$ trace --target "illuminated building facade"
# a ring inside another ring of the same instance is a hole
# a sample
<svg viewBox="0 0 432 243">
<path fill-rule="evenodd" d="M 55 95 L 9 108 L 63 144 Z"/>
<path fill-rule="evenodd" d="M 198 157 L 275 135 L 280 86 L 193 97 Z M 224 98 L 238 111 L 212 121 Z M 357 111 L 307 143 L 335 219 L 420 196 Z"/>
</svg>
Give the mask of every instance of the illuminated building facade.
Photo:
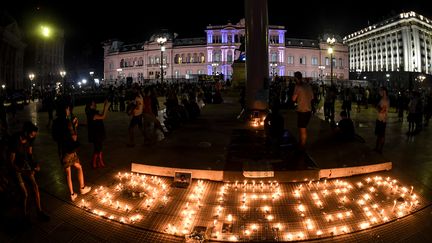
<svg viewBox="0 0 432 243">
<path fill-rule="evenodd" d="M 232 72 L 232 63 L 240 56 L 239 48 L 245 35 L 245 24 L 244 19 L 236 24 L 230 23 L 216 26 L 212 25 L 206 26 L 206 37 L 180 39 L 171 34 L 164 45 L 163 62 L 164 77 L 168 79 L 189 79 L 201 74 L 210 75 L 218 75 L 222 74 L 225 79 L 231 78 Z M 284 26 L 269 25 L 269 76 L 293 76 L 294 71 L 300 71 L 307 77 L 317 80 L 330 80 L 330 56 L 327 52 L 328 45 L 325 40 L 325 36 L 320 40 L 294 39 L 285 37 L 286 30 Z M 132 44 L 125 44 L 118 40 L 110 40 L 103 43 L 104 51 L 104 78 L 107 83 L 113 84 L 117 81 L 122 82 L 128 78 L 134 82 L 143 82 L 147 80 L 159 80 L 161 69 L 161 51 L 160 46 L 156 41 L 158 35 L 154 35 L 148 41 Z M 339 40 L 333 46 L 333 69 L 334 80 L 348 80 L 348 48 Z"/>
<path fill-rule="evenodd" d="M 407 72 L 428 74 L 432 74 L 432 20 L 421 15 L 411 11 L 393 17 L 355 32 L 343 38 L 343 42 L 348 45 L 350 54 L 349 59 L 350 72 L 354 77 L 358 72 L 358 76 L 363 76 L 363 72 L 372 73 L 381 73 L 387 77 L 393 77 L 392 72 Z"/>
</svg>

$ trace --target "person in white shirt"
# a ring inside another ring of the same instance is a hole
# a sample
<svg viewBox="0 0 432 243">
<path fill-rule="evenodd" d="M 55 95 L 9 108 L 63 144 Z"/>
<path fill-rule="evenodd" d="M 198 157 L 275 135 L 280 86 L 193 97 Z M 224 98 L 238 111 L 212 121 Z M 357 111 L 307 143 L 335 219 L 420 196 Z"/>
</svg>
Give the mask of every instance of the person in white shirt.
<svg viewBox="0 0 432 243">
<path fill-rule="evenodd" d="M 302 72 L 294 72 L 294 76 L 297 82 L 292 99 L 293 102 L 297 102 L 297 124 L 299 131 L 299 145 L 302 150 L 305 148 L 307 137 L 307 131 L 306 129 L 312 115 L 312 106 L 311 106 L 313 98 L 313 92 L 311 87 L 306 80 L 302 79 Z"/>
</svg>

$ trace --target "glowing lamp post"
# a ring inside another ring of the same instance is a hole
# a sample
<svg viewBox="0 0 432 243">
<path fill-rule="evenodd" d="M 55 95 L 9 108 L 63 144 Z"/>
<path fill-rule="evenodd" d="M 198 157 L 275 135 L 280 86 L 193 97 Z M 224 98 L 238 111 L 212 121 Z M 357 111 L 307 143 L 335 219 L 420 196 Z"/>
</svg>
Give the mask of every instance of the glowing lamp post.
<svg viewBox="0 0 432 243">
<path fill-rule="evenodd" d="M 213 68 L 213 75 L 216 75 L 216 71 L 218 66 L 220 66 L 218 65 L 220 64 L 215 62 L 211 64 Z"/>
<path fill-rule="evenodd" d="M 45 26 L 41 26 L 40 29 L 40 34 L 43 35 L 41 36 L 46 38 L 50 37 L 51 33 L 51 29 L 49 27 Z"/>
<path fill-rule="evenodd" d="M 36 76 L 32 73 L 29 74 L 30 84 L 30 94 L 32 98 L 33 96 L 33 81 L 35 77 Z"/>
<path fill-rule="evenodd" d="M 165 51 L 165 47 L 164 44 L 166 43 L 167 39 L 166 37 L 159 37 L 158 39 L 157 37 L 157 42 L 160 46 L 161 50 L 161 58 L 160 62 L 161 76 L 161 83 L 163 83 L 164 72 L 163 65 L 164 65 L 163 62 L 163 52 Z"/>
<path fill-rule="evenodd" d="M 318 67 L 320 71 L 320 75 L 321 83 L 323 82 L 323 71 L 325 68 L 325 66 L 323 65 L 322 65 L 318 66 Z"/>
<path fill-rule="evenodd" d="M 60 75 L 62 78 L 62 90 L 64 91 L 65 82 L 64 78 L 66 75 L 66 71 L 60 71 Z"/>
<path fill-rule="evenodd" d="M 278 65 L 277 63 L 273 62 L 274 63 L 270 63 L 270 66 L 272 70 L 272 74 L 273 78 L 275 77 L 276 73 L 276 69 Z"/>
<path fill-rule="evenodd" d="M 421 83 L 427 78 L 423 75 L 419 75 L 421 76 L 418 76 L 418 81 Z"/>
<path fill-rule="evenodd" d="M 333 51 L 333 46 L 336 41 L 337 40 L 333 37 L 331 38 L 327 38 L 327 42 L 329 45 L 328 49 L 327 50 L 330 55 L 330 62 L 331 72 L 330 70 L 331 78 L 331 83 L 333 86 L 333 55 L 334 49 Z"/>
</svg>

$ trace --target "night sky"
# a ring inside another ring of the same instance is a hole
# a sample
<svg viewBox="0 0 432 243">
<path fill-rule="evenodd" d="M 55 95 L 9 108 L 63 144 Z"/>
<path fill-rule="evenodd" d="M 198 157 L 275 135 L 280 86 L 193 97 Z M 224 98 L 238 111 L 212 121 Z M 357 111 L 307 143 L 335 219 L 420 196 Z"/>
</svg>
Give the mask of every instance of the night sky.
<svg viewBox="0 0 432 243">
<path fill-rule="evenodd" d="M 161 29 L 168 29 L 179 34 L 178 38 L 197 37 L 204 37 L 204 29 L 209 24 L 216 25 L 225 24 L 230 20 L 234 24 L 244 17 L 244 0 L 194 1 L 158 1 L 154 0 L 128 1 L 84 1 L 80 0 L 70 1 L 27 1 L 23 3 L 17 0 L 13 0 L 1 6 L 16 19 L 23 32 L 27 33 L 41 22 L 45 21 L 65 30 L 66 45 L 65 50 L 65 62 L 67 67 L 74 68 L 94 67 L 101 70 L 103 62 L 103 52 L 100 42 L 110 38 L 118 38 L 128 43 L 144 41 L 153 33 Z M 403 1 L 403 3 L 382 3 L 382 1 L 322 1 L 316 2 L 310 1 L 268 0 L 269 10 L 269 24 L 284 25 L 287 30 L 286 36 L 296 38 L 309 38 L 316 39 L 321 33 L 330 32 L 343 36 L 374 23 L 404 11 L 414 11 L 432 19 L 432 10 L 430 1 L 422 0 Z"/>
</svg>

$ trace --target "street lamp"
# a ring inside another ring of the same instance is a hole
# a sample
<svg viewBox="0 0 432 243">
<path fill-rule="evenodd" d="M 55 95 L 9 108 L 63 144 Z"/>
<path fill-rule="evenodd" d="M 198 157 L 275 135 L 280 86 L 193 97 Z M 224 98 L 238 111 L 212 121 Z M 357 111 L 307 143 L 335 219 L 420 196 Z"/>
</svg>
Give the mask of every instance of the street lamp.
<svg viewBox="0 0 432 243">
<path fill-rule="evenodd" d="M 60 75 L 62 78 L 62 90 L 64 91 L 65 82 L 64 78 L 66 75 L 66 71 L 62 70 L 64 71 L 60 71 Z"/>
<path fill-rule="evenodd" d="M 274 63 L 270 63 L 270 66 L 272 70 L 272 76 L 274 77 L 276 73 L 275 71 L 278 65 L 277 63 L 273 62 Z"/>
<path fill-rule="evenodd" d="M 30 94 L 32 98 L 33 96 L 33 81 L 35 77 L 36 76 L 32 73 L 29 74 L 30 84 L 30 90 L 31 94 Z"/>
<path fill-rule="evenodd" d="M 357 75 L 357 79 L 360 79 L 361 71 L 363 70 L 359 69 L 356 69 Z"/>
<path fill-rule="evenodd" d="M 46 38 L 50 37 L 51 33 L 51 31 L 50 27 L 46 26 L 40 26 L 41 35 Z"/>
<path fill-rule="evenodd" d="M 329 55 L 330 53 L 330 64 L 331 70 L 330 75 L 331 73 L 331 85 L 333 85 L 333 46 L 336 41 L 336 39 L 334 37 L 330 38 L 331 37 L 327 38 L 327 43 L 329 44 L 328 51 Z"/>
<path fill-rule="evenodd" d="M 89 74 L 91 78 L 90 82 L 91 81 L 90 85 L 91 83 L 93 89 L 94 87 L 95 89 L 96 84 L 95 86 L 94 77 L 94 71 L 90 71 Z"/>
<path fill-rule="evenodd" d="M 423 75 L 422 75 L 418 76 L 418 78 L 419 82 L 423 82 L 425 78 L 426 79 L 427 78 Z"/>
<path fill-rule="evenodd" d="M 216 71 L 218 66 L 219 66 L 219 63 L 214 62 L 211 64 L 213 68 L 213 75 L 216 75 Z"/>
<path fill-rule="evenodd" d="M 161 58 L 160 62 L 161 66 L 160 64 L 161 74 L 161 83 L 163 83 L 164 70 L 162 69 L 164 68 L 163 65 L 163 52 L 165 51 L 165 47 L 164 44 L 166 43 L 167 39 L 166 37 L 158 37 L 157 39 L 157 43 L 160 45 L 161 49 Z"/>
<path fill-rule="evenodd" d="M 322 65 L 318 66 L 318 67 L 320 71 L 320 75 L 321 83 L 323 83 L 323 71 L 325 68 L 325 66 L 323 65 Z"/>
</svg>

